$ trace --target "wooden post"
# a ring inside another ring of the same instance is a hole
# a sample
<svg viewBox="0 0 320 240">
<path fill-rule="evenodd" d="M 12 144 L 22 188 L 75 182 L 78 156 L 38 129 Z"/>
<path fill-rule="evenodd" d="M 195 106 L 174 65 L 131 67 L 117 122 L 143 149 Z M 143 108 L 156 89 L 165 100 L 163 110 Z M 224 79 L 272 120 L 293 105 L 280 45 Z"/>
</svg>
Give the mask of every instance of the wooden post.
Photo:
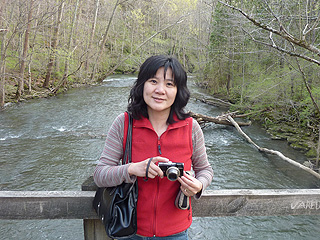
<svg viewBox="0 0 320 240">
<path fill-rule="evenodd" d="M 101 220 L 99 219 L 85 219 L 83 220 L 84 232 L 84 239 L 87 240 L 109 240 L 112 239 L 108 237 L 105 231 L 104 225 L 103 225 Z"/>
<path fill-rule="evenodd" d="M 83 220 L 84 232 L 84 239 L 87 240 L 112 240 L 107 235 L 105 231 L 104 225 L 100 219 L 85 219 Z M 93 180 L 93 178 L 91 175 L 82 185 L 82 191 L 95 191 L 97 190 L 97 186 L 95 184 Z"/>
</svg>

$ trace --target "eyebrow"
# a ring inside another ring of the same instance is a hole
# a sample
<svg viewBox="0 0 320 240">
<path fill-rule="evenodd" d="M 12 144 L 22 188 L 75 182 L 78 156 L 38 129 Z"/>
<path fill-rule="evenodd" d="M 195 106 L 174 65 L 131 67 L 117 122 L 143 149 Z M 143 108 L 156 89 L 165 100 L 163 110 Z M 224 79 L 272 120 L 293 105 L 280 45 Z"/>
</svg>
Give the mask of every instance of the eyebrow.
<svg viewBox="0 0 320 240">
<path fill-rule="evenodd" d="M 165 79 L 165 81 L 170 81 L 175 82 L 173 78 L 168 78 L 170 79 Z M 155 76 L 154 76 L 149 79 L 160 79 Z"/>
</svg>

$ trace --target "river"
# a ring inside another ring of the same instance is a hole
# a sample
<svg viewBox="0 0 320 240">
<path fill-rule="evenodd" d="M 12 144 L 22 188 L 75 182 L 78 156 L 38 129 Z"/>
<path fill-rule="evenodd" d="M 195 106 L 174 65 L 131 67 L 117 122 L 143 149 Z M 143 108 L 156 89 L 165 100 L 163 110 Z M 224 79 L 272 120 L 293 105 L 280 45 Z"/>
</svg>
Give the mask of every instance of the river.
<svg viewBox="0 0 320 240">
<path fill-rule="evenodd" d="M 135 77 L 126 75 L 119 75 L 108 78 L 100 85 L 71 90 L 66 93 L 46 99 L 32 100 L 8 107 L 5 111 L 0 112 L 0 190 L 27 190 L 36 191 L 59 190 L 80 190 L 83 182 L 92 174 L 96 161 L 99 157 L 103 147 L 106 133 L 115 117 L 120 113 L 126 110 L 127 97 Z M 320 181 L 274 156 L 262 154 L 244 140 L 233 127 L 221 125 L 209 124 L 203 129 L 209 160 L 214 170 L 214 179 L 209 189 L 272 189 L 319 188 Z M 221 217 L 195 218 L 189 232 L 190 239 L 319 239 L 320 229 L 320 216 L 280 216 L 278 217 Z M 83 239 L 83 231 L 82 220 L 25 220 L 21 221 L 7 220 L 0 220 L 0 239 L 66 239 L 71 240 Z M 286 142 L 273 140 L 263 131 L 259 125 L 254 124 L 243 129 L 258 145 L 280 151 L 285 155 L 300 162 L 304 161 L 305 157 L 300 153 L 290 148 Z M 195 97 L 208 97 L 203 91 L 195 86 L 192 82 L 188 83 L 193 96 L 186 108 L 194 112 L 214 116 L 221 114 L 224 110 L 196 101 Z"/>
</svg>

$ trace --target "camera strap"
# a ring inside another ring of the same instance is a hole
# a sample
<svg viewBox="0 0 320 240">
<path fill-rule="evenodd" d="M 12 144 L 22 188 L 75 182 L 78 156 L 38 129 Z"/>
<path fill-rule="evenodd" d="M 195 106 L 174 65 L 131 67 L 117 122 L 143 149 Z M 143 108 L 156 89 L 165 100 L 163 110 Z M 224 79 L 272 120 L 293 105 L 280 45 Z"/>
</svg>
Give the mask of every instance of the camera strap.
<svg viewBox="0 0 320 240">
<path fill-rule="evenodd" d="M 148 173 L 151 162 L 153 158 L 151 157 L 148 161 L 147 167 L 146 170 L 146 176 L 144 177 L 144 181 L 148 181 Z"/>
</svg>

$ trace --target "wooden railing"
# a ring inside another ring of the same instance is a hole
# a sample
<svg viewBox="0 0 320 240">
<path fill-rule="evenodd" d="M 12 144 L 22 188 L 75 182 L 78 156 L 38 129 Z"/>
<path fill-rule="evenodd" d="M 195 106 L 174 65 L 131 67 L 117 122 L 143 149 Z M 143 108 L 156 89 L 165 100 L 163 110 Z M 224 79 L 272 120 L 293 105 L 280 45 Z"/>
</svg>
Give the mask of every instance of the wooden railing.
<svg viewBox="0 0 320 240">
<path fill-rule="evenodd" d="M 200 200 L 192 200 L 193 216 L 198 217 L 233 216 L 268 216 L 291 215 L 320 215 L 320 189 L 266 189 L 262 190 L 242 189 L 234 189 L 232 190 L 209 190 L 204 192 Z M 92 207 L 92 201 L 95 193 L 94 189 L 97 188 L 92 184 L 82 186 L 82 191 L 0 191 L 0 219 L 14 219 L 18 220 L 29 219 L 84 219 L 84 239 L 89 240 L 108 239 L 101 223 Z"/>
</svg>

